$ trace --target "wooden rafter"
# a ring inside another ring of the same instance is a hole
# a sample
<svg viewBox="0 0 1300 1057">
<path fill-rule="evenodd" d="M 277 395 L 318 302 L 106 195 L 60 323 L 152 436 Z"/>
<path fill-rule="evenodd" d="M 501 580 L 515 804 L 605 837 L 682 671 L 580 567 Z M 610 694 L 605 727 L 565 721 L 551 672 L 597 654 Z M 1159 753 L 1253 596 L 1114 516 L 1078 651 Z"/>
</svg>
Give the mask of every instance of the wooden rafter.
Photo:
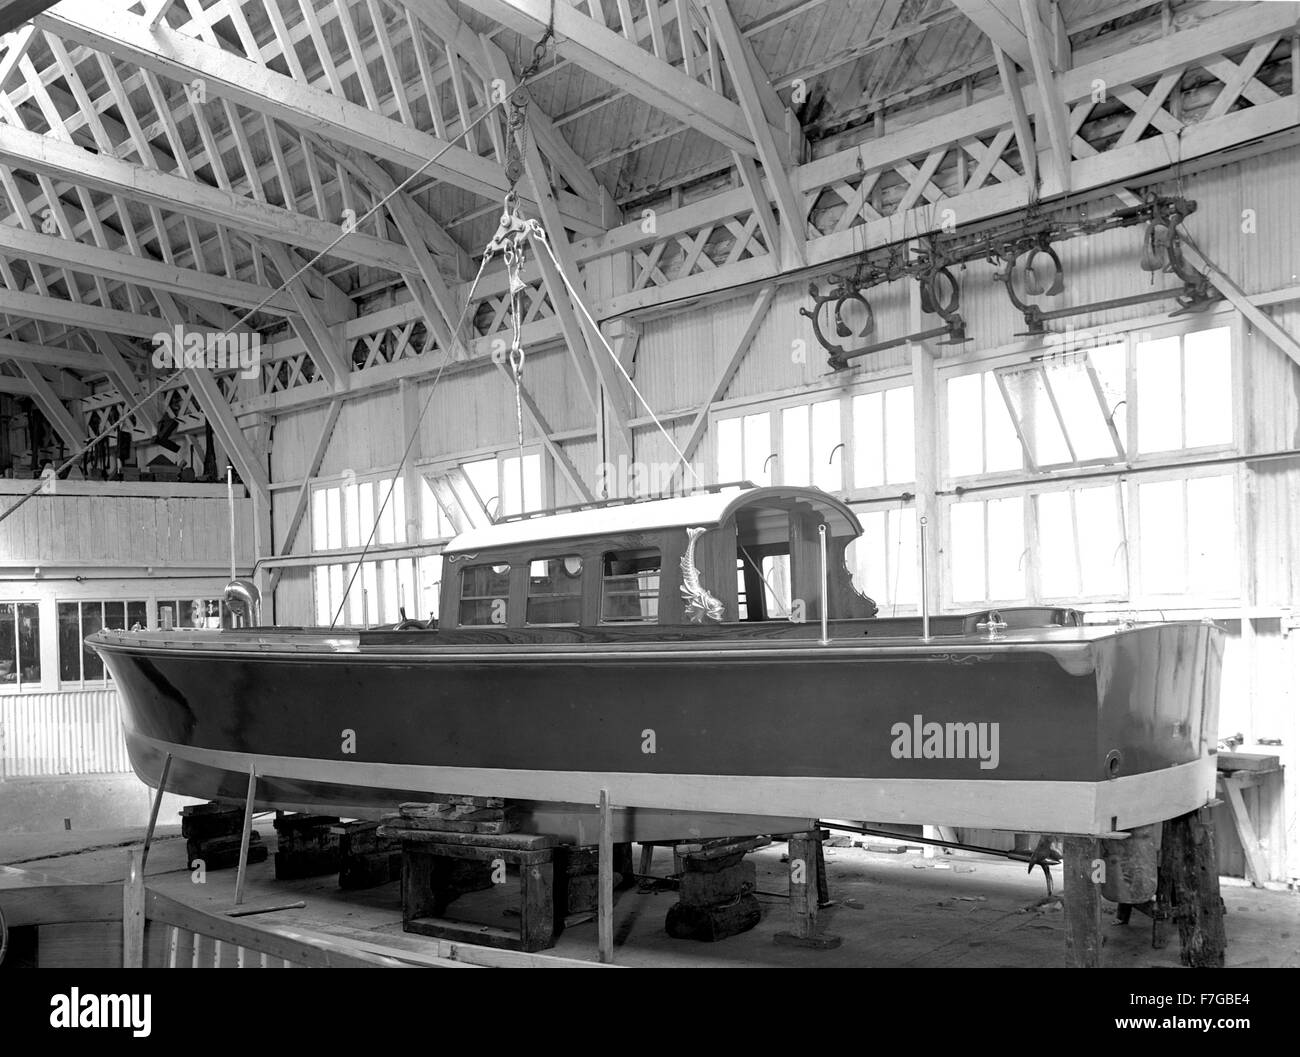
<svg viewBox="0 0 1300 1057">
<path fill-rule="evenodd" d="M 470 151 L 348 101 L 339 84 L 332 95 L 273 70 L 162 26 L 151 31 L 142 18 L 120 12 L 107 13 L 93 0 L 64 0 L 56 12 L 39 16 L 36 24 L 69 40 L 116 55 L 152 72 L 187 84 L 201 78 L 208 95 L 272 117 L 295 129 L 327 133 L 334 140 L 412 170 L 425 169 L 451 184 L 491 199 L 501 197 L 507 185 L 499 165 Z M 597 209 L 568 194 L 560 201 L 567 222 L 586 231 L 604 230 Z"/>
<path fill-rule="evenodd" d="M 746 119 L 740 107 L 719 93 L 679 70 L 579 10 L 557 2 L 554 7 L 557 52 L 615 86 L 673 116 L 734 151 L 753 156 L 758 152 L 752 137 L 746 133 Z M 547 24 L 553 7 L 545 0 L 467 0 L 470 6 L 530 39 L 538 39 Z"/>
<path fill-rule="evenodd" d="M 65 406 L 50 383 L 34 364 L 21 360 L 17 366 L 31 388 L 31 394 L 45 417 L 58 433 L 68 448 L 76 452 L 87 443 L 85 429 Z"/>
<path fill-rule="evenodd" d="M 705 0 L 743 112 L 777 205 L 784 235 L 781 245 L 791 266 L 799 266 L 805 263 L 804 249 L 806 241 L 805 206 L 790 177 L 788 152 L 780 149 L 769 125 L 763 104 L 764 95 L 759 85 L 771 88 L 759 67 L 757 76 L 754 71 L 758 65 L 746 40 L 741 36 L 726 0 Z M 764 203 L 756 200 L 757 209 L 767 208 Z"/>
<path fill-rule="evenodd" d="M 336 390 L 343 385 L 349 370 L 340 342 L 322 316 L 320 308 L 307 289 L 305 283 L 298 273 L 301 268 L 283 245 L 266 239 L 260 243 L 260 250 L 274 266 L 280 277 L 280 285 L 286 289 L 296 308 L 296 315 L 291 317 L 291 323 L 299 337 L 307 347 L 312 360 Z"/>
<path fill-rule="evenodd" d="M 1052 190 L 1065 195 L 1070 191 L 1070 177 L 1073 154 L 1067 106 L 1058 81 L 1059 70 L 1056 65 L 1058 54 L 1052 43 L 1051 31 L 1043 21 L 1037 0 L 1020 0 L 1024 28 L 1041 105 L 1040 112 L 1047 127 L 1055 164 L 1058 186 Z"/>
</svg>

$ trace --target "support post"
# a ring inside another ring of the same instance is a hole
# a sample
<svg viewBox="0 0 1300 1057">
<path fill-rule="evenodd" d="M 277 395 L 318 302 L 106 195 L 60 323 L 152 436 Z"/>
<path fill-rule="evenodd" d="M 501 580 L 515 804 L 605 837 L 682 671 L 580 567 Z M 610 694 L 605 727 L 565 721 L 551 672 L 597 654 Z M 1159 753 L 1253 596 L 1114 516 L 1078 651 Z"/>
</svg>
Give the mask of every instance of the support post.
<svg viewBox="0 0 1300 1057">
<path fill-rule="evenodd" d="M 152 803 L 150 815 L 141 854 L 141 869 L 142 873 L 147 860 L 148 854 L 154 834 L 162 799 L 164 794 L 172 760 L 172 753 L 166 753 L 157 789 Z"/>
<path fill-rule="evenodd" d="M 1177 922 L 1180 941 L 1180 962 L 1188 967 L 1224 967 L 1226 944 L 1213 827 L 1208 808 L 1202 809 L 1165 822 L 1162 838 L 1157 908 Z M 1164 946 L 1164 929 L 1158 927 L 1153 933 L 1153 946 Z"/>
<path fill-rule="evenodd" d="M 256 787 L 256 773 L 255 766 L 249 765 L 249 777 L 242 831 L 234 903 L 237 907 L 242 904 L 246 878 Z"/>
<path fill-rule="evenodd" d="M 1094 864 L 1102 860 L 1100 843 L 1097 838 L 1084 836 L 1065 836 L 1062 843 L 1064 883 L 1064 905 L 1068 963 L 1071 967 L 1088 968 L 1100 968 L 1102 960 L 1101 905 L 1100 884 L 1093 881 Z"/>
<path fill-rule="evenodd" d="M 145 893 L 142 849 L 131 848 L 128 854 L 128 872 L 123 884 L 123 968 L 143 968 L 145 915 Z"/>
<path fill-rule="evenodd" d="M 601 963 L 609 964 L 613 962 L 613 860 L 612 819 L 608 791 L 602 788 L 599 801 L 600 827 L 598 853 L 598 937 L 599 959 Z"/>
<path fill-rule="evenodd" d="M 778 932 L 773 939 L 778 945 L 822 949 L 833 949 L 840 946 L 842 938 L 836 935 L 818 934 L 817 917 L 823 889 L 818 873 L 824 869 L 821 845 L 824 835 L 823 830 L 816 829 L 806 832 L 791 834 L 788 839 L 789 886 L 792 927 L 789 932 Z"/>
</svg>

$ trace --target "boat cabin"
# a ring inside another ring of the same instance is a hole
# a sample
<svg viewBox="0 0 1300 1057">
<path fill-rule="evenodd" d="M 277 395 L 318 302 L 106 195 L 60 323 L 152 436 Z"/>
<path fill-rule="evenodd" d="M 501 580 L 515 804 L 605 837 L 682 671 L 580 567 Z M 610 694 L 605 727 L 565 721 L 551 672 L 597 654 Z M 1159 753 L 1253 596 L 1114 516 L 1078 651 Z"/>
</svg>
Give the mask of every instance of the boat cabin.
<svg viewBox="0 0 1300 1057">
<path fill-rule="evenodd" d="M 439 630 L 482 628 L 618 628 L 819 622 L 822 614 L 822 526 L 824 531 L 830 619 L 861 619 L 876 616 L 877 605 L 854 587 L 845 560 L 845 549 L 863 530 L 852 510 L 832 496 L 811 488 L 732 485 L 665 499 L 618 502 L 535 515 L 522 515 L 461 533 L 446 546 Z"/>
</svg>

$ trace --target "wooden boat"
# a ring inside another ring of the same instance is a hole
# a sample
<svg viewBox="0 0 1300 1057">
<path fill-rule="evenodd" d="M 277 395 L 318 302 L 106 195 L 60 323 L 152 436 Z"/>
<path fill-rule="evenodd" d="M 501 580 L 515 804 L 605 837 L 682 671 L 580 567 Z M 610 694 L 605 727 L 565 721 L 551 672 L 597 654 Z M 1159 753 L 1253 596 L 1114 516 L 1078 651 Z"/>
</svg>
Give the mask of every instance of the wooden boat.
<svg viewBox="0 0 1300 1057">
<path fill-rule="evenodd" d="M 405 625 L 368 630 L 254 626 L 231 630 L 102 631 L 90 637 L 119 688 L 129 755 L 140 778 L 155 786 L 166 754 L 172 757 L 168 789 L 197 797 L 242 800 L 254 768 L 259 806 L 369 818 L 432 793 L 490 794 L 529 802 L 539 824 L 581 832 L 602 789 L 621 810 L 622 839 L 664 839 L 713 831 L 774 832 L 754 820 L 834 818 L 1086 834 L 1118 832 L 1192 811 L 1213 799 L 1222 632 L 1210 623 L 1090 626 L 1068 607 L 888 619 L 853 585 L 844 550 L 863 530 L 853 511 L 833 496 L 810 488 L 734 486 L 658 500 L 617 503 L 514 518 L 463 532 L 446 547 L 440 616 L 435 628 Z"/>
</svg>

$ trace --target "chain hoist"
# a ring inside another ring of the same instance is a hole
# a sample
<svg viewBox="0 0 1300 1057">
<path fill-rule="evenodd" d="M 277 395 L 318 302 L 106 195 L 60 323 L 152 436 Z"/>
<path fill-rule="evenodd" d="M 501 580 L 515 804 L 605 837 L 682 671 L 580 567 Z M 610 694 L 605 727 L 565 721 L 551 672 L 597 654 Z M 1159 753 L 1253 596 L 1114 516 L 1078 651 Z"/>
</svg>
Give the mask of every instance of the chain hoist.
<svg viewBox="0 0 1300 1057">
<path fill-rule="evenodd" d="M 512 330 L 512 339 L 508 357 L 508 364 L 514 387 L 519 465 L 520 511 L 526 508 L 524 460 L 522 381 L 525 356 L 522 340 L 524 310 L 523 295 L 527 285 L 522 276 L 529 237 L 545 241 L 545 230 L 536 219 L 526 219 L 520 214 L 516 186 L 524 171 L 523 155 L 527 140 L 527 93 L 522 88 L 539 70 L 554 32 L 554 9 L 552 4 L 551 18 L 542 36 L 534 46 L 531 63 L 521 72 L 517 87 L 509 99 L 505 173 L 508 184 L 498 229 L 487 245 L 484 262 L 500 252 L 506 266 Z"/>
</svg>

